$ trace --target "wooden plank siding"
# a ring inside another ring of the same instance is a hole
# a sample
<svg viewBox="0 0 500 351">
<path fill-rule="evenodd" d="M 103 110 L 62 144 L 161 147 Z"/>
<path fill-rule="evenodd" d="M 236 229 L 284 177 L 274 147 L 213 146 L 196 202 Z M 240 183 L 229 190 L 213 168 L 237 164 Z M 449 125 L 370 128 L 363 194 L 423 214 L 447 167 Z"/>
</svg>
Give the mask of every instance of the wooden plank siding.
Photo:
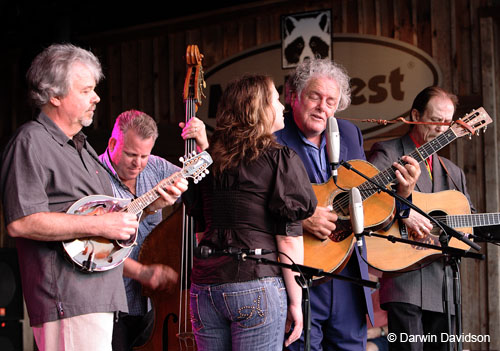
<svg viewBox="0 0 500 351">
<path fill-rule="evenodd" d="M 420 48 L 436 60 L 442 71 L 442 87 L 458 95 L 461 102 L 457 114 L 460 118 L 472 108 L 485 104 L 495 122 L 486 137 L 461 138 L 443 150 L 442 155 L 448 157 L 464 169 L 471 197 L 479 212 L 499 212 L 499 181 L 498 148 L 500 135 L 496 121 L 500 98 L 499 41 L 497 8 L 486 8 L 492 4 L 493 0 L 316 0 L 264 0 L 200 14 L 91 35 L 75 37 L 73 42 L 93 50 L 101 60 L 105 77 L 96 90 L 102 99 L 97 109 L 95 123 L 87 131 L 98 152 L 104 151 L 114 120 L 119 113 L 132 108 L 142 110 L 153 116 L 160 125 L 160 136 L 154 152 L 174 162 L 184 150 L 177 124 L 185 118 L 182 95 L 186 66 L 184 57 L 187 44 L 197 44 L 204 57 L 203 66 L 209 68 L 234 55 L 260 45 L 281 40 L 280 21 L 282 15 L 320 9 L 332 9 L 333 33 L 355 33 L 375 35 L 400 40 Z M 491 335 L 491 344 L 464 344 L 465 349 L 477 350 L 500 349 L 500 339 L 495 329 L 500 321 L 498 248 L 483 244 L 483 251 L 489 255 L 487 261 L 462 260 L 463 331 L 475 335 Z M 0 87 L 0 108 L 5 113 L 0 121 L 0 148 L 17 127 L 31 117 L 25 102 L 25 73 L 30 61 L 40 48 L 20 49 L 9 49 L 8 55 L 0 57 L 0 77 L 10 88 Z M 2 224 L 0 246 L 12 245 Z M 383 137 L 400 136 L 407 127 L 395 128 Z M 370 146 L 377 139 L 364 141 Z"/>
</svg>

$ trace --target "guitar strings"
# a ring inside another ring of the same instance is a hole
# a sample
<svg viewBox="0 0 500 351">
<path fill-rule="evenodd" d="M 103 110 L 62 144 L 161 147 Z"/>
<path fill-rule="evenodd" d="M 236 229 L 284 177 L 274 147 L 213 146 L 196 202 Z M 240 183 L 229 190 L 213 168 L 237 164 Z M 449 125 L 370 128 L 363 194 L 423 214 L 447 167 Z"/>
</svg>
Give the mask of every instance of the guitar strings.
<svg viewBox="0 0 500 351">
<path fill-rule="evenodd" d="M 456 135 L 452 129 L 449 129 L 437 137 L 411 152 L 409 156 L 419 161 L 419 163 L 424 161 L 427 157 L 436 152 L 456 139 Z M 369 179 L 378 184 L 382 184 L 383 186 L 394 185 L 396 168 L 393 165 Z M 358 187 L 362 196 L 363 201 L 370 197 L 377 192 L 382 191 L 368 181 L 361 183 Z M 349 199 L 344 196 L 343 198 L 337 201 L 332 201 L 331 207 L 338 213 L 344 212 L 344 209 L 349 205 Z M 407 164 L 400 157 L 396 162 L 403 166 Z"/>
</svg>

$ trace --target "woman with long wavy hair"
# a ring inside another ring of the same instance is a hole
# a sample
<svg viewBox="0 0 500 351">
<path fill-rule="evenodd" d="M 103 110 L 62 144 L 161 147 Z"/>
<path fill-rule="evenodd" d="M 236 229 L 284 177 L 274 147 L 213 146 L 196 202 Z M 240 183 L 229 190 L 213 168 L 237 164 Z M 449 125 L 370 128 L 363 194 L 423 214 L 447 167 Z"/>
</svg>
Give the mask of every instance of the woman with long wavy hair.
<svg viewBox="0 0 500 351">
<path fill-rule="evenodd" d="M 285 346 L 299 338 L 302 330 L 301 288 L 295 281 L 293 272 L 289 269 L 267 264 L 262 264 L 237 254 L 242 250 L 262 248 L 273 252 L 262 257 L 287 263 L 303 263 L 302 221 L 314 212 L 317 201 L 300 158 L 291 150 L 276 143 L 272 133 L 284 127 L 283 106 L 279 100 L 279 95 L 271 78 L 261 75 L 246 75 L 228 85 L 222 96 L 217 114 L 216 127 L 211 139 L 209 151 L 214 161 L 209 175 L 197 185 L 190 186 L 184 197 L 188 210 L 196 219 L 200 236 L 199 247 L 203 249 L 195 258 L 191 278 L 191 319 L 198 349 L 202 351 L 241 350 L 282 350 L 286 330 L 293 324 L 294 329 L 285 342 Z"/>
</svg>

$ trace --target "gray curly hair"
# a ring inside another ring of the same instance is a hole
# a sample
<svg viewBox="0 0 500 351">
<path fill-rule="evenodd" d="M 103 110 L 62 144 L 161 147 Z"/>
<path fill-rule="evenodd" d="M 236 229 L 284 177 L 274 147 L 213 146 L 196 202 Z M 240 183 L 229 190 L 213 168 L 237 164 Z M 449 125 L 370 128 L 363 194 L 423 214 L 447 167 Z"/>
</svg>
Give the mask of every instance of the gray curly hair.
<svg viewBox="0 0 500 351">
<path fill-rule="evenodd" d="M 53 96 L 63 97 L 67 95 L 70 87 L 70 70 L 76 62 L 84 64 L 91 72 L 97 84 L 103 77 L 101 64 L 95 55 L 89 51 L 70 44 L 52 44 L 35 57 L 26 75 L 29 88 L 29 98 L 34 106 L 40 108 L 48 103 Z"/>
<path fill-rule="evenodd" d="M 311 60 L 306 60 L 297 66 L 294 72 L 287 81 L 287 85 L 286 100 L 287 104 L 291 104 L 291 97 L 294 92 L 299 100 L 302 91 L 306 86 L 311 78 L 320 77 L 326 77 L 335 80 L 339 86 L 340 90 L 340 96 L 337 111 L 345 110 L 350 105 L 351 101 L 350 79 L 345 68 L 341 65 L 329 59 L 309 59 Z"/>
</svg>

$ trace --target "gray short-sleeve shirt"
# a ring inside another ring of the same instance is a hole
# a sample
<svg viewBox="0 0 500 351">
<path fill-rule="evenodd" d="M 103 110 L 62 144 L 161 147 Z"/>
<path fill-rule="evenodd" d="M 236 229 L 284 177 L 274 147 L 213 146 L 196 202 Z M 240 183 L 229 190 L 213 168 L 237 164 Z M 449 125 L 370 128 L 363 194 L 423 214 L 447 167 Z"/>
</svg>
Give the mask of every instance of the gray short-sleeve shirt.
<svg viewBox="0 0 500 351">
<path fill-rule="evenodd" d="M 47 115 L 40 113 L 37 119 L 21 126 L 4 150 L 0 175 L 0 186 L 6 222 L 8 224 L 22 217 L 41 212 L 65 212 L 73 202 L 85 196 L 95 194 L 114 195 L 106 171 L 91 157 L 90 153 L 97 157 L 96 153 L 86 141 L 84 134 L 80 132 L 75 138 L 81 138 L 82 149 L 78 151 L 73 140 L 69 139 Z M 18 251 L 23 288 L 31 325 L 36 325 L 61 318 L 96 312 L 128 311 L 122 278 L 123 266 L 118 267 L 106 272 L 84 273 L 75 268 L 64 256 L 60 242 L 39 241 L 17 238 L 16 243 Z"/>
</svg>

